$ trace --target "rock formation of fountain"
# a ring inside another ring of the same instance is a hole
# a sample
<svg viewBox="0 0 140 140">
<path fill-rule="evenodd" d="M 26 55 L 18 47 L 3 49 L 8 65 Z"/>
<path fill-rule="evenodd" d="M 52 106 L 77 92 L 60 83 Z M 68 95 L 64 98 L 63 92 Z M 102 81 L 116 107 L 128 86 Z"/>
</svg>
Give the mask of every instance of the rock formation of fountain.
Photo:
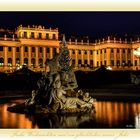
<svg viewBox="0 0 140 140">
<path fill-rule="evenodd" d="M 94 100 L 93 98 L 89 96 L 89 93 L 85 93 L 81 90 L 76 91 L 75 89 L 78 87 L 76 79 L 72 66 L 70 66 L 70 62 L 69 51 L 65 40 L 65 36 L 63 34 L 63 38 L 61 43 L 60 44 L 60 53 L 55 55 L 52 59 L 46 62 L 46 66 L 50 67 L 49 68 L 49 72 L 43 72 L 41 78 L 38 80 L 37 85 L 38 86 L 37 90 L 33 90 L 32 92 L 32 96 L 28 99 L 22 104 L 13 106 L 12 107 L 8 107 L 8 111 L 18 112 L 31 113 L 39 114 L 44 113 L 42 114 L 53 113 L 74 113 L 89 112 L 94 109 Z"/>
</svg>

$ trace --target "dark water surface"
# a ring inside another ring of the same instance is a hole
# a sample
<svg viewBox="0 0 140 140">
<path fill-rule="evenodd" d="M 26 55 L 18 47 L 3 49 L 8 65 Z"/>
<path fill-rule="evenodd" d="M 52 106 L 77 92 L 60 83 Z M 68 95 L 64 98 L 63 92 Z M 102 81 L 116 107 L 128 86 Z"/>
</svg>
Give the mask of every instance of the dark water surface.
<svg viewBox="0 0 140 140">
<path fill-rule="evenodd" d="M 11 101 L 4 102 L 0 104 L 0 128 L 139 128 L 140 126 L 140 114 L 139 116 L 140 108 L 140 102 L 127 102 L 107 101 L 98 101 L 95 103 L 96 113 L 85 114 L 81 115 L 76 114 L 70 115 L 58 115 L 38 116 L 28 116 L 24 114 L 22 114 L 12 113 L 7 111 L 7 107 L 15 104 L 24 102 L 24 100 L 9 100 Z"/>
</svg>

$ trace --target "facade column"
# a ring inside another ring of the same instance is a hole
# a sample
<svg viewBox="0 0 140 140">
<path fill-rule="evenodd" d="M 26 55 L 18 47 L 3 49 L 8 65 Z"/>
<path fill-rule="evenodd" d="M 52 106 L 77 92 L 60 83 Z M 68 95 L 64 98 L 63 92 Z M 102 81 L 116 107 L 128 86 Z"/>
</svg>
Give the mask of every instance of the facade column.
<svg viewBox="0 0 140 140">
<path fill-rule="evenodd" d="M 39 57 L 38 56 L 38 46 L 36 46 L 35 49 L 35 57 L 36 55 L 35 59 L 36 59 L 35 63 L 35 67 L 36 67 L 40 66 L 38 64 Z"/>
<path fill-rule="evenodd" d="M 102 65 L 105 65 L 104 61 L 105 61 L 104 53 L 104 49 L 102 49 Z"/>
<path fill-rule="evenodd" d="M 95 49 L 93 52 L 93 67 L 97 67 L 97 53 Z"/>
<path fill-rule="evenodd" d="M 7 57 L 8 51 L 8 49 L 5 45 L 4 48 L 4 68 L 6 71 L 8 64 L 8 55 Z"/>
<path fill-rule="evenodd" d="M 31 46 L 29 46 L 28 49 L 28 66 L 30 69 L 31 65 Z"/>
<path fill-rule="evenodd" d="M 78 67 L 78 50 L 75 50 L 75 67 Z"/>
<path fill-rule="evenodd" d="M 15 68 L 16 66 L 16 47 L 12 47 L 12 67 Z"/>
<path fill-rule="evenodd" d="M 87 50 L 87 64 L 90 65 L 90 52 L 91 51 Z"/>
<path fill-rule="evenodd" d="M 128 63 L 128 49 L 125 49 L 125 61 L 127 65 Z"/>
<path fill-rule="evenodd" d="M 54 58 L 53 57 L 53 50 L 51 46 L 50 48 L 50 59 Z"/>
<path fill-rule="evenodd" d="M 110 48 L 107 48 L 106 51 L 106 60 L 107 66 L 110 66 Z"/>
<path fill-rule="evenodd" d="M 115 47 L 114 52 L 114 65 L 116 69 L 117 66 L 117 49 Z"/>
<path fill-rule="evenodd" d="M 135 69 L 134 66 L 135 65 L 134 58 L 134 52 L 133 54 L 134 50 L 132 47 L 131 52 L 131 57 L 132 69 L 134 70 Z"/>
<path fill-rule="evenodd" d="M 122 69 L 122 49 L 120 49 L 120 66 Z"/>
<path fill-rule="evenodd" d="M 23 65 L 24 63 L 24 49 L 22 45 L 20 48 L 20 65 Z"/>
<path fill-rule="evenodd" d="M 81 53 L 82 65 L 84 64 L 84 52 L 85 51 L 81 50 Z"/>
<path fill-rule="evenodd" d="M 56 48 L 56 52 L 59 53 L 59 48 Z"/>
<path fill-rule="evenodd" d="M 46 47 L 43 47 L 43 68 L 45 66 L 46 58 Z"/>
<path fill-rule="evenodd" d="M 72 65 L 72 50 L 69 49 L 70 62 L 70 65 Z"/>
<path fill-rule="evenodd" d="M 101 55 L 100 51 L 102 50 L 98 50 L 98 56 L 99 68 L 101 65 Z"/>
</svg>

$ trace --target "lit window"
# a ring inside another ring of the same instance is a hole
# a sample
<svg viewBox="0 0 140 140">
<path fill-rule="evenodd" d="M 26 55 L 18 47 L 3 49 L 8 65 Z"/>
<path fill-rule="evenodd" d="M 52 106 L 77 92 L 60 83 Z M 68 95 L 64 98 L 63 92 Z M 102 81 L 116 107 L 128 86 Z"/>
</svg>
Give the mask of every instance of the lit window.
<svg viewBox="0 0 140 140">
<path fill-rule="evenodd" d="M 105 59 L 104 64 L 106 67 L 106 61 Z"/>
<path fill-rule="evenodd" d="M 137 60 L 135 60 L 135 66 L 137 66 Z"/>
<path fill-rule="evenodd" d="M 39 47 L 39 52 L 42 53 L 42 47 Z"/>
<path fill-rule="evenodd" d="M 75 65 L 75 60 L 73 58 L 72 63 L 72 65 Z"/>
<path fill-rule="evenodd" d="M 31 63 L 34 67 L 35 63 L 35 59 L 33 57 L 31 60 Z"/>
<path fill-rule="evenodd" d="M 16 52 L 19 52 L 19 47 L 16 47 Z"/>
<path fill-rule="evenodd" d="M 80 58 L 78 61 L 78 64 L 81 64 L 82 62 Z"/>
<path fill-rule="evenodd" d="M 125 66 L 126 64 L 125 60 L 122 61 L 122 66 Z"/>
<path fill-rule="evenodd" d="M 131 60 L 128 60 L 128 65 L 130 68 L 131 64 Z"/>
<path fill-rule="evenodd" d="M 12 50 L 12 48 L 10 47 L 8 47 L 8 51 L 11 52 Z"/>
<path fill-rule="evenodd" d="M 35 47 L 32 47 L 32 51 L 34 54 L 35 50 Z"/>
<path fill-rule="evenodd" d="M 72 54 L 75 54 L 75 50 L 72 50 Z"/>
<path fill-rule="evenodd" d="M 12 66 L 12 58 L 8 58 L 8 66 Z"/>
<path fill-rule="evenodd" d="M 102 54 L 102 50 L 100 50 L 100 54 Z"/>
<path fill-rule="evenodd" d="M 97 53 L 98 55 L 98 51 L 97 49 Z"/>
<path fill-rule="evenodd" d="M 47 32 L 46 37 L 46 39 L 49 39 L 49 34 Z"/>
<path fill-rule="evenodd" d="M 90 60 L 90 64 L 92 67 L 93 63 L 93 60 Z"/>
<path fill-rule="evenodd" d="M 90 49 L 90 55 L 94 54 L 93 53 L 92 49 L 91 51 Z"/>
<path fill-rule="evenodd" d="M 120 66 L 120 60 L 117 60 L 117 66 Z"/>
<path fill-rule="evenodd" d="M 56 39 L 56 34 L 53 34 L 53 39 Z"/>
<path fill-rule="evenodd" d="M 4 62 L 4 59 L 2 58 L 0 58 L 0 66 L 3 66 Z"/>
<path fill-rule="evenodd" d="M 87 60 L 84 60 L 84 64 L 87 64 Z"/>
<path fill-rule="evenodd" d="M 3 46 L 0 46 L 0 51 L 3 51 Z"/>
<path fill-rule="evenodd" d="M 50 48 L 46 48 L 46 52 L 49 53 L 50 52 Z"/>
<path fill-rule="evenodd" d="M 53 48 L 53 54 L 55 55 L 57 53 L 56 48 Z"/>
<path fill-rule="evenodd" d="M 19 65 L 20 63 L 20 59 L 18 58 L 16 58 L 16 65 Z"/>
<path fill-rule="evenodd" d="M 28 58 L 24 58 L 24 65 L 28 65 Z"/>
<path fill-rule="evenodd" d="M 42 37 L 42 33 L 39 33 L 38 36 L 39 39 L 43 38 Z"/>
<path fill-rule="evenodd" d="M 111 66 L 114 66 L 114 60 L 111 60 Z"/>
<path fill-rule="evenodd" d="M 27 52 L 28 52 L 28 47 L 26 46 L 24 51 Z"/>
<path fill-rule="evenodd" d="M 34 32 L 31 32 L 31 38 L 34 38 Z"/>
<path fill-rule="evenodd" d="M 27 38 L 27 32 L 24 32 L 24 38 Z"/>
<path fill-rule="evenodd" d="M 43 59 L 40 58 L 39 60 L 39 64 L 42 68 L 43 64 Z"/>
</svg>

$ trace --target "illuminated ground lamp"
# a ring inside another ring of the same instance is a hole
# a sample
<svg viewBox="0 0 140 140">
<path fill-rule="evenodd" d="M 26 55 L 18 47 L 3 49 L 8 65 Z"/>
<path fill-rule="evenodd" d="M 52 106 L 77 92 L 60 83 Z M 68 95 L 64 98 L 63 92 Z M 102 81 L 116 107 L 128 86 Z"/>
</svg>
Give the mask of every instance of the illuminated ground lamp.
<svg viewBox="0 0 140 140">
<path fill-rule="evenodd" d="M 139 59 L 139 68 L 140 66 L 140 48 L 136 49 L 138 50 L 134 50 L 134 52 L 133 52 L 135 56 Z"/>
</svg>

